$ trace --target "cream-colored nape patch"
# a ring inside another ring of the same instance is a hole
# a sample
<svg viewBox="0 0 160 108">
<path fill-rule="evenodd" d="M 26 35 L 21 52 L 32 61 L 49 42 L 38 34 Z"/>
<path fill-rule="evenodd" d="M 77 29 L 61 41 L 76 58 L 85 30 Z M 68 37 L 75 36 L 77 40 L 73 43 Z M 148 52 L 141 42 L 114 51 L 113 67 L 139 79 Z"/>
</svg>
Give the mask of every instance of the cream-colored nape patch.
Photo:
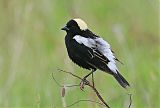
<svg viewBox="0 0 160 108">
<path fill-rule="evenodd" d="M 88 27 L 87 24 L 81 19 L 77 18 L 72 20 L 76 21 L 81 30 L 85 30 L 89 28 Z"/>
</svg>

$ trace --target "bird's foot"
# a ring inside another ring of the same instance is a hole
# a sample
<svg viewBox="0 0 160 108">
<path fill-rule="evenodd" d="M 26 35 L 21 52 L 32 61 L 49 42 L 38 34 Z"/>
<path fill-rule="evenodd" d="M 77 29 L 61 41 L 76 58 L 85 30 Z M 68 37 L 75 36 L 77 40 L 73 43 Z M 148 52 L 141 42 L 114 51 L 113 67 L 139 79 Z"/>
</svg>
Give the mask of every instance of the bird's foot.
<svg viewBox="0 0 160 108">
<path fill-rule="evenodd" d="M 89 82 L 90 81 L 86 80 L 86 78 L 83 78 L 80 83 L 80 88 L 83 92 L 84 86 L 89 84 Z"/>
</svg>

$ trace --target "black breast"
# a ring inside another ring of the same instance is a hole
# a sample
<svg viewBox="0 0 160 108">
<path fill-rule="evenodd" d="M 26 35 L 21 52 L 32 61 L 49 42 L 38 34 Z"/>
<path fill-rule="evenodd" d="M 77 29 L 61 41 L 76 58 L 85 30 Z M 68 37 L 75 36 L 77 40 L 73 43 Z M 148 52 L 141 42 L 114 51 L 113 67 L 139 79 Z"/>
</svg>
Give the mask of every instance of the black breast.
<svg viewBox="0 0 160 108">
<path fill-rule="evenodd" d="M 88 51 L 84 49 L 83 48 L 80 44 L 79 44 L 72 38 L 69 37 L 71 36 L 66 35 L 65 40 L 65 42 L 68 54 L 70 59 L 75 63 L 81 67 L 89 70 L 94 69 L 96 69 L 94 67 L 87 63 L 85 59 L 86 59 L 85 54 L 88 54 L 84 51 Z"/>
</svg>

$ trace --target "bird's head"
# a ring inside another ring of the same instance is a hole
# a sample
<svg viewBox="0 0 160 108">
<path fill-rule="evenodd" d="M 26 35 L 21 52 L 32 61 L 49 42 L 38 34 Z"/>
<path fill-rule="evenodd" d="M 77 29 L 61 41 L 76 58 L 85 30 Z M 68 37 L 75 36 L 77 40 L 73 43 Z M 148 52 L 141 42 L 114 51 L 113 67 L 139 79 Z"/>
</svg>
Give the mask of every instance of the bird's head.
<svg viewBox="0 0 160 108">
<path fill-rule="evenodd" d="M 61 30 L 65 30 L 67 33 L 78 34 L 79 34 L 83 31 L 87 30 L 88 29 L 87 25 L 82 19 L 76 18 L 77 19 L 72 19 L 69 21 L 67 23 Z"/>
</svg>

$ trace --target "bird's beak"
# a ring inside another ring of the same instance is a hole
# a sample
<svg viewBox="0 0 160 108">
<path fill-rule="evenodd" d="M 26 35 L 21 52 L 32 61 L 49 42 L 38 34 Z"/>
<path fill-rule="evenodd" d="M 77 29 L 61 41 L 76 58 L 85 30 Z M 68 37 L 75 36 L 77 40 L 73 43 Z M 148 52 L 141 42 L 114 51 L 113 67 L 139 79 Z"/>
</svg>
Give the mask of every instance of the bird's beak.
<svg viewBox="0 0 160 108">
<path fill-rule="evenodd" d="M 66 26 L 65 26 L 62 28 L 60 29 L 63 30 L 68 31 L 70 29 Z"/>
</svg>

